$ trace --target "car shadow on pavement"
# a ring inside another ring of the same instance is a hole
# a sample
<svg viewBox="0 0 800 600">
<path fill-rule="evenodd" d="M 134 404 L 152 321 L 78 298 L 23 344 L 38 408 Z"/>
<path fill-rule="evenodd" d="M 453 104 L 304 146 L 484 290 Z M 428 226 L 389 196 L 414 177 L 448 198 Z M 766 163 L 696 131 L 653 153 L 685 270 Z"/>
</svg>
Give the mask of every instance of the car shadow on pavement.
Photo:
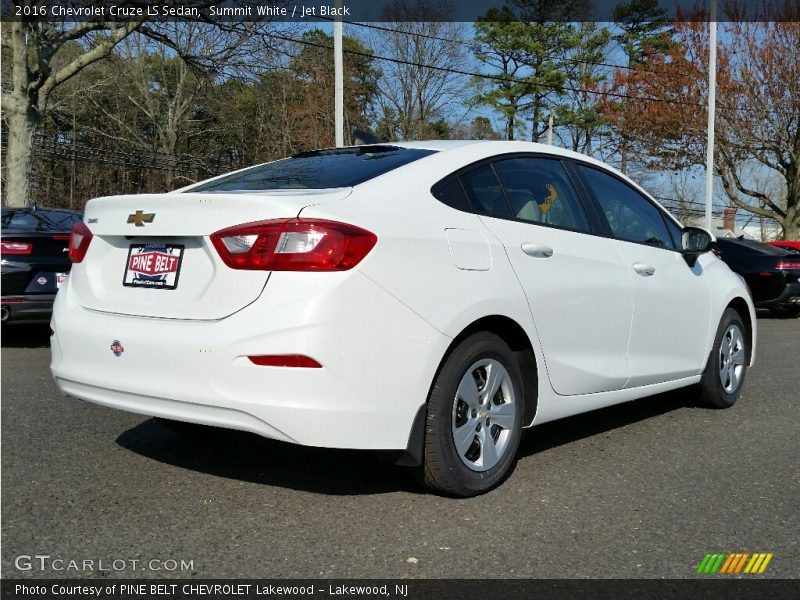
<svg viewBox="0 0 800 600">
<path fill-rule="evenodd" d="M 553 448 L 620 428 L 683 408 L 704 409 L 697 404 L 695 395 L 685 389 L 672 391 L 647 397 L 536 426 L 524 437 L 520 445 L 519 458 L 527 456 Z"/>
<path fill-rule="evenodd" d="M 425 490 L 413 479 L 411 470 L 379 462 L 368 452 L 303 447 L 271 440 L 246 432 L 200 427 L 192 434 L 180 434 L 170 431 L 154 419 L 149 419 L 121 434 L 116 441 L 122 447 L 153 460 L 194 471 L 247 482 L 330 495 L 361 495 L 391 493 L 400 491 L 423 494 Z M 619 428 L 682 408 L 695 407 L 691 394 L 678 390 L 537 426 L 522 441 L 519 453 L 520 458 Z"/>
<path fill-rule="evenodd" d="M 24 348 L 41 348 L 50 346 L 50 331 L 49 324 L 34 323 L 30 324 L 18 324 L 8 325 L 4 324 L 0 333 L 3 348 L 9 347 Z"/>
<path fill-rule="evenodd" d="M 421 486 L 414 481 L 409 470 L 378 461 L 373 454 L 367 451 L 337 450 L 299 446 L 267 439 L 251 433 L 198 426 L 197 431 L 191 434 L 181 434 L 168 430 L 155 419 L 150 419 L 120 434 L 116 441 L 122 447 L 153 460 L 202 473 L 258 484 L 281 487 L 329 495 L 363 495 L 396 492 L 425 493 Z"/>
</svg>

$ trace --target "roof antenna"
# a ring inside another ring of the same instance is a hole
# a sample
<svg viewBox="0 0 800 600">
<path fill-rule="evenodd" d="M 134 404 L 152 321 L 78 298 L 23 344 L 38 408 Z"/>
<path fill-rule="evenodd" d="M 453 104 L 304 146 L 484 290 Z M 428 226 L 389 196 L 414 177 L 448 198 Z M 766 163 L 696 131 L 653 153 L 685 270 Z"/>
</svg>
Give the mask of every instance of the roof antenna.
<svg viewBox="0 0 800 600">
<path fill-rule="evenodd" d="M 384 142 L 381 139 L 375 135 L 358 129 L 353 129 L 353 142 L 356 146 L 361 145 L 365 145 L 380 144 Z"/>
</svg>

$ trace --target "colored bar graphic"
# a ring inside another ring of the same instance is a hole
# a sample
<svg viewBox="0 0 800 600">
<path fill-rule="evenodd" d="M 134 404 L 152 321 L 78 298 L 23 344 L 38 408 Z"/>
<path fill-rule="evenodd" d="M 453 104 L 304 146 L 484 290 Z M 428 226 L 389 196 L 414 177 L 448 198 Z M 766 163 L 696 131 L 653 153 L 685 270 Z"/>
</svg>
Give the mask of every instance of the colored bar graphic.
<svg viewBox="0 0 800 600">
<path fill-rule="evenodd" d="M 763 574 L 768 564 L 774 556 L 773 553 L 755 553 L 751 554 L 746 552 L 742 553 L 706 553 L 695 571 L 699 574 L 738 574 L 743 572 L 745 574 Z"/>
<path fill-rule="evenodd" d="M 723 564 L 721 568 L 721 573 L 727 573 L 732 567 L 735 563 L 735 554 L 729 554 L 727 558 Z"/>
<path fill-rule="evenodd" d="M 764 571 L 771 560 L 773 556 L 773 553 L 767 553 L 760 567 L 758 573 L 762 575 Z"/>
<path fill-rule="evenodd" d="M 764 555 L 759 553 L 755 553 L 743 572 L 747 574 L 755 572 L 758 568 L 763 559 Z"/>
<path fill-rule="evenodd" d="M 738 574 L 742 569 L 746 562 L 748 557 L 750 556 L 749 553 L 744 553 L 741 557 L 741 558 L 735 566 L 736 567 L 732 568 L 731 573 L 736 573 Z"/>
<path fill-rule="evenodd" d="M 711 555 L 710 553 L 706 553 L 696 571 L 698 574 L 706 572 L 705 571 L 705 569 L 709 561 L 710 561 Z"/>
</svg>

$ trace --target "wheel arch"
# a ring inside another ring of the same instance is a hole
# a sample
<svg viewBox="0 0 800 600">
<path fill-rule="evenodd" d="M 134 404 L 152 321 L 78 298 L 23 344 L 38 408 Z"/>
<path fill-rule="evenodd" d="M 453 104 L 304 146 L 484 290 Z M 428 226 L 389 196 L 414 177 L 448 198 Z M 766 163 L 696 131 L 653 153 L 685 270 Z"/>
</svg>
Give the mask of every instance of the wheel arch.
<svg viewBox="0 0 800 600">
<path fill-rule="evenodd" d="M 536 414 L 538 402 L 539 368 L 530 338 L 522 326 L 515 320 L 507 316 L 496 314 L 482 317 L 469 324 L 454 338 L 441 360 L 439 370 L 455 347 L 469 336 L 479 332 L 487 332 L 495 334 L 503 340 L 512 351 L 520 369 L 523 381 L 523 403 L 524 407 L 523 422 L 523 427 L 531 426 Z"/>
<path fill-rule="evenodd" d="M 747 344 L 747 361 L 748 365 L 752 364 L 753 353 L 754 349 L 754 330 L 751 312 L 748 303 L 744 298 L 737 296 L 730 300 L 726 307 L 734 309 L 741 317 L 746 328 Z"/>
</svg>

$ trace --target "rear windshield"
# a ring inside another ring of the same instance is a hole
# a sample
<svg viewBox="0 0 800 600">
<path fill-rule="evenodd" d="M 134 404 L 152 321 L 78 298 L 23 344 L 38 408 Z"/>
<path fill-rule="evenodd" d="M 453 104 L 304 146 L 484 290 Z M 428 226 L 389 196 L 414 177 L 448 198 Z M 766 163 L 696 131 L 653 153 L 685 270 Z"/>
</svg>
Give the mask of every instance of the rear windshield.
<svg viewBox="0 0 800 600">
<path fill-rule="evenodd" d="M 717 245 L 721 250 L 730 254 L 761 254 L 779 256 L 784 256 L 790 253 L 785 249 L 773 246 L 756 241 L 743 238 L 717 238 Z"/>
<path fill-rule="evenodd" d="M 310 151 L 298 154 L 289 158 L 261 165 L 191 188 L 188 192 L 253 191 L 287 189 L 328 189 L 354 186 L 436 152 L 431 150 L 398 147 L 385 145 L 375 145 Z"/>
<path fill-rule="evenodd" d="M 73 224 L 81 221 L 82 217 L 80 213 L 68 211 L 40 209 L 36 210 L 20 210 L 2 209 L 2 230 L 10 232 L 26 231 L 31 232 L 63 232 L 71 230 Z"/>
</svg>

